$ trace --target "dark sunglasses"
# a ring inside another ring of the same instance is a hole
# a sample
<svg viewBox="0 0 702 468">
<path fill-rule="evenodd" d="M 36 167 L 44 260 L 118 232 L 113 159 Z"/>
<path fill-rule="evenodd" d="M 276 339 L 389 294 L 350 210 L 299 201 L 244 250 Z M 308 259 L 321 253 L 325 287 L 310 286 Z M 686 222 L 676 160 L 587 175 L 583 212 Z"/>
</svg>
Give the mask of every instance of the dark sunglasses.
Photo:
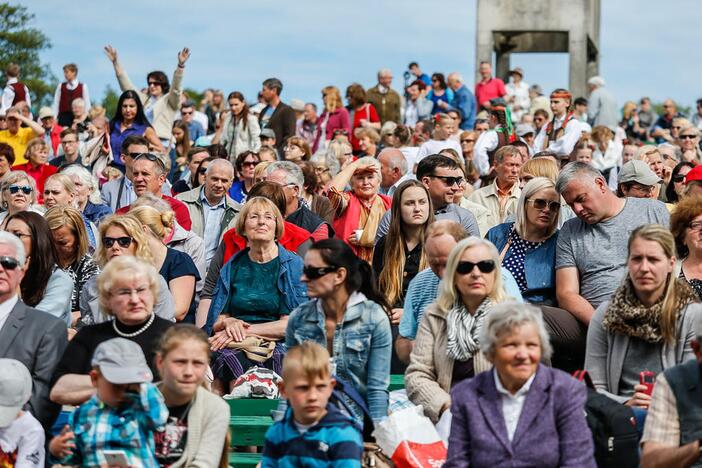
<svg viewBox="0 0 702 468">
<path fill-rule="evenodd" d="M 526 201 L 532 204 L 535 209 L 539 210 L 543 210 L 548 207 L 551 212 L 558 212 L 561 206 L 560 202 L 554 201 L 550 201 L 542 199 L 527 199 Z"/>
<path fill-rule="evenodd" d="M 685 178 L 685 175 L 678 174 L 673 177 L 673 181 L 679 183 L 683 182 Z"/>
<path fill-rule="evenodd" d="M 430 177 L 441 179 L 446 185 L 450 187 L 454 185 L 458 185 L 459 186 L 463 183 L 464 179 L 463 177 L 445 176 L 431 175 Z"/>
<path fill-rule="evenodd" d="M 332 272 L 336 271 L 340 268 L 336 266 L 321 267 L 305 266 L 303 269 L 303 273 L 308 279 L 313 280 L 320 278 L 325 275 Z"/>
<path fill-rule="evenodd" d="M 203 175 L 206 173 L 207 169 L 207 167 L 199 167 L 197 171 L 198 174 Z"/>
<path fill-rule="evenodd" d="M 13 270 L 17 268 L 20 264 L 18 260 L 12 257 L 6 256 L 0 256 L 0 267 L 1 265 L 4 270 Z"/>
<path fill-rule="evenodd" d="M 111 248 L 116 241 L 121 248 L 128 248 L 131 244 L 133 240 L 132 237 L 126 236 L 122 237 L 116 237 L 118 238 L 110 237 L 103 237 L 102 242 L 106 248 Z"/>
<path fill-rule="evenodd" d="M 679 138 L 682 139 L 691 139 L 691 140 L 696 138 L 698 136 L 694 135 L 691 135 L 688 134 L 684 135 L 680 135 Z"/>
<path fill-rule="evenodd" d="M 242 167 L 256 167 L 259 163 L 260 162 L 254 161 L 245 161 L 241 163 Z"/>
<path fill-rule="evenodd" d="M 495 262 L 492 260 L 484 260 L 476 263 L 468 261 L 460 261 L 456 268 L 456 273 L 463 275 L 471 273 L 474 269 L 477 266 L 481 273 L 489 273 L 495 270 L 496 266 Z"/>
<path fill-rule="evenodd" d="M 134 161 L 144 159 L 148 160 L 152 162 L 156 162 L 160 166 L 165 169 L 165 166 L 163 161 L 157 156 L 153 154 L 149 153 L 130 153 L 130 155 Z"/>
<path fill-rule="evenodd" d="M 26 195 L 32 194 L 33 190 L 30 186 L 24 186 L 12 185 L 8 187 L 8 191 L 12 194 L 16 194 L 20 191 Z"/>
<path fill-rule="evenodd" d="M 162 83 L 153 81 L 152 82 L 148 82 L 148 85 L 151 86 L 162 86 Z"/>
</svg>

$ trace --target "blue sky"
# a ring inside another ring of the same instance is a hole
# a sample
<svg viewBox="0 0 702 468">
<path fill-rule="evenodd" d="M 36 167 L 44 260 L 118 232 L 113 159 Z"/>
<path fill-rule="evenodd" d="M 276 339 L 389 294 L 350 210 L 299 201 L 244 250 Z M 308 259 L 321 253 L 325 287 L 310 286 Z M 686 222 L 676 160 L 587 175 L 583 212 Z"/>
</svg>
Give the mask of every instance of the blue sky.
<svg viewBox="0 0 702 468">
<path fill-rule="evenodd" d="M 413 0 L 370 0 L 338 1 L 304 0 L 298 2 L 252 1 L 175 0 L 152 2 L 130 0 L 110 1 L 72 0 L 66 13 L 54 0 L 21 0 L 36 16 L 35 25 L 47 34 L 54 46 L 42 54 L 42 61 L 49 63 L 57 76 L 62 77 L 61 65 L 73 61 L 80 65 L 79 78 L 89 84 L 93 98 L 101 99 L 107 84 L 117 87 L 112 68 L 101 48 L 109 43 L 118 49 L 121 61 L 136 85 L 145 85 L 145 73 L 158 68 L 171 75 L 176 63 L 176 53 L 185 45 L 193 52 L 186 68 L 185 86 L 200 89 L 212 87 L 228 92 L 239 89 L 251 100 L 265 77 L 278 76 L 284 83 L 283 99 L 297 98 L 319 102 L 322 87 L 333 84 L 342 88 L 355 81 L 371 87 L 378 68 L 389 67 L 395 74 L 394 88 L 400 89 L 402 73 L 409 61 L 418 61 L 426 73 L 460 71 L 472 87 L 475 62 L 475 0 L 445 0 L 439 3 Z M 620 103 L 649 94 L 655 101 L 670 97 L 689 107 L 702 93 L 699 84 L 702 65 L 699 59 L 697 33 L 702 16 L 699 0 L 680 0 L 667 4 L 651 0 L 602 0 L 601 51 L 600 71 Z M 545 90 L 567 85 L 567 54 L 514 54 L 511 64 L 525 69 L 525 82 L 541 84 Z"/>
</svg>

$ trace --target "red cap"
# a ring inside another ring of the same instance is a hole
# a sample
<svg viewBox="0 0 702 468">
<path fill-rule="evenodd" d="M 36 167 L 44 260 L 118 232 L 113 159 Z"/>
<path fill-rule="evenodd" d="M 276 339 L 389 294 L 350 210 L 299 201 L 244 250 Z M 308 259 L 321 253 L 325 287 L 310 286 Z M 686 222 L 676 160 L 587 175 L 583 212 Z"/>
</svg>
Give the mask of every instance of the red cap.
<svg viewBox="0 0 702 468">
<path fill-rule="evenodd" d="M 697 165 L 689 171 L 686 175 L 684 180 L 685 184 L 687 184 L 692 181 L 702 181 L 702 165 Z"/>
</svg>

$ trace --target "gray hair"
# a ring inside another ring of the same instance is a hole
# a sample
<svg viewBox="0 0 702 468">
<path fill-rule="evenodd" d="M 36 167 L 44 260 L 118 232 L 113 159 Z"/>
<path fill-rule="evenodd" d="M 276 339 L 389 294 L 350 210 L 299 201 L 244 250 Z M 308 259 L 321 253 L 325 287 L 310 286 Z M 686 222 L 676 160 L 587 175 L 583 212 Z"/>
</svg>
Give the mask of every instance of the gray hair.
<svg viewBox="0 0 702 468">
<path fill-rule="evenodd" d="M 378 155 L 378 160 L 382 155 L 387 155 L 389 159 L 388 161 L 391 169 L 400 169 L 402 175 L 407 174 L 408 170 L 408 164 L 406 159 L 403 153 L 399 150 L 395 148 L 384 148 Z"/>
<path fill-rule="evenodd" d="M 675 159 L 678 161 L 682 161 L 682 150 L 679 146 L 671 144 L 667 142 L 663 143 L 662 143 L 657 146 L 659 149 L 664 148 L 670 148 L 673 150 Z M 683 131 L 682 128 L 681 131 Z"/>
<path fill-rule="evenodd" d="M 64 174 L 70 177 L 77 177 L 86 185 L 91 189 L 88 197 L 90 202 L 94 204 L 100 204 L 102 203 L 97 179 L 93 176 L 89 170 L 84 167 L 77 164 L 71 164 L 60 170 L 60 173 Z"/>
<path fill-rule="evenodd" d="M 324 166 L 329 169 L 330 174 L 333 178 L 340 170 L 340 165 L 338 160 L 335 156 L 333 152 L 327 151 L 325 152 L 319 151 L 311 156 L 310 161 L 318 165 Z"/>
<path fill-rule="evenodd" d="M 377 76 L 379 77 L 387 75 L 392 75 L 392 71 L 388 68 L 383 68 L 378 71 Z"/>
<path fill-rule="evenodd" d="M 464 80 L 462 75 L 458 72 L 453 72 L 449 74 L 447 78 L 451 78 L 455 80 L 460 83 L 464 83 Z"/>
<path fill-rule="evenodd" d="M 526 232 L 527 217 L 526 212 L 526 204 L 528 199 L 538 192 L 545 189 L 555 189 L 555 185 L 553 181 L 545 177 L 535 177 L 527 183 L 521 192 L 521 194 L 517 204 L 515 216 L 515 228 L 518 234 L 523 236 Z M 549 237 L 555 232 L 559 224 L 560 211 L 555 217 L 554 220 L 547 233 Z"/>
<path fill-rule="evenodd" d="M 524 325 L 531 324 L 536 328 L 540 338 L 542 360 L 550 360 L 552 353 L 552 349 L 544 323 L 542 313 L 540 309 L 532 305 L 514 302 L 504 302 L 493 306 L 490 312 L 485 318 L 480 334 L 480 349 L 490 360 L 494 358 L 496 347 L 500 338 L 504 335 L 511 332 L 516 328 Z"/>
<path fill-rule="evenodd" d="M 205 174 L 209 175 L 212 169 L 218 166 L 224 166 L 231 171 L 232 177 L 233 177 L 235 172 L 233 164 L 227 159 L 217 158 L 212 160 L 206 169 Z"/>
<path fill-rule="evenodd" d="M 26 255 L 23 243 L 18 237 L 11 233 L 6 231 L 0 231 L 0 244 L 8 245 L 14 248 L 15 253 L 16 257 L 21 266 L 25 264 L 26 259 Z"/>
<path fill-rule="evenodd" d="M 79 97 L 74 99 L 71 102 L 71 106 L 76 105 L 81 105 L 86 111 L 85 106 L 85 101 L 83 98 Z"/>
<path fill-rule="evenodd" d="M 160 197 L 148 192 L 146 192 L 137 198 L 131 205 L 132 208 L 136 208 L 142 206 L 147 206 L 155 209 L 161 212 L 173 211 L 173 209 L 167 201 Z"/>
<path fill-rule="evenodd" d="M 594 183 L 595 180 L 599 178 L 604 180 L 604 178 L 600 171 L 599 171 L 591 165 L 580 162 L 570 162 L 561 171 L 556 182 L 556 189 L 559 194 L 562 194 L 570 183 L 575 179 L 582 180 L 590 180 Z"/>
<path fill-rule="evenodd" d="M 274 171 L 281 170 L 285 172 L 286 176 L 286 183 L 295 184 L 302 192 L 304 184 L 304 176 L 302 171 L 299 166 L 292 162 L 288 161 L 276 161 L 267 166 L 265 170 L 266 176 L 271 175 Z"/>
</svg>

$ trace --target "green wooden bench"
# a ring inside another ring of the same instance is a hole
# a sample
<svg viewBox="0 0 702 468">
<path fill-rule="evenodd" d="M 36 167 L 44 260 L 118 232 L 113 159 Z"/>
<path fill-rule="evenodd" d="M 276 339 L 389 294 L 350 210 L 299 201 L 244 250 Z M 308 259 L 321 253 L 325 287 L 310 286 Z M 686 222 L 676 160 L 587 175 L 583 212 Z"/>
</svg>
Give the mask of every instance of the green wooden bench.
<svg viewBox="0 0 702 468">
<path fill-rule="evenodd" d="M 404 388 L 404 374 L 394 374 L 390 376 L 390 383 L 388 389 L 388 391 L 392 391 L 402 389 Z"/>
<path fill-rule="evenodd" d="M 278 400 L 262 399 L 236 399 L 227 401 L 231 411 L 230 424 L 231 447 L 248 447 L 253 446 L 260 447 L 264 446 L 265 435 L 268 429 L 273 423 L 270 413 L 278 407 Z M 229 457 L 229 465 L 238 468 L 249 468 L 254 467 L 261 461 L 261 453 L 254 453 L 230 452 Z"/>
</svg>

